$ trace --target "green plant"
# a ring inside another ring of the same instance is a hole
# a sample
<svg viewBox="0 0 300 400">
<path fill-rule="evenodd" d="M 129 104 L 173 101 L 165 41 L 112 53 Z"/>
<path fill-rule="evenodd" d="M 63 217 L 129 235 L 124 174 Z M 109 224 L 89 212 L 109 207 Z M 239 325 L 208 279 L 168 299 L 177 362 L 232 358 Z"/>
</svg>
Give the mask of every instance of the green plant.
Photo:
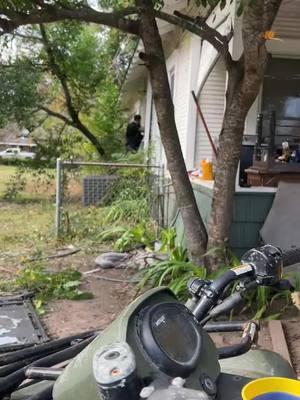
<svg viewBox="0 0 300 400">
<path fill-rule="evenodd" d="M 167 260 L 157 262 L 142 272 L 142 279 L 138 286 L 142 288 L 146 285 L 150 285 L 151 287 L 162 286 L 167 286 L 182 300 L 186 300 L 188 295 L 187 286 L 188 281 L 193 277 L 197 277 L 202 279 L 206 279 L 206 272 L 205 268 L 197 267 L 190 262 L 188 260 L 187 250 L 182 246 L 176 244 L 176 238 L 177 236 L 175 228 L 168 228 L 161 231 L 160 236 L 160 253 L 166 253 L 168 258 Z"/>
<path fill-rule="evenodd" d="M 187 284 L 191 278 L 196 277 L 202 279 L 206 279 L 206 272 L 205 268 L 197 267 L 185 260 L 167 260 L 156 263 L 143 272 L 142 279 L 138 286 L 142 289 L 145 285 L 149 285 L 152 287 L 163 286 L 167 286 L 177 295 L 180 300 L 186 300 L 188 295 Z"/>
<path fill-rule="evenodd" d="M 38 164 L 34 164 L 34 160 L 29 160 L 33 162 L 30 165 L 23 161 L 21 163 L 17 164 L 14 173 L 6 184 L 5 192 L 4 193 L 3 198 L 10 201 L 15 200 L 19 197 L 22 192 L 22 197 L 26 196 L 27 187 L 30 187 L 31 195 L 36 194 L 38 195 L 44 193 L 44 195 L 49 194 L 50 190 L 54 183 L 54 171 L 46 168 Z"/>
<path fill-rule="evenodd" d="M 128 221 L 133 223 L 137 223 L 141 221 L 149 218 L 149 203 L 147 198 L 139 199 L 124 199 L 120 198 L 114 202 L 108 207 L 106 209 L 107 212 L 103 222 L 106 224 L 118 223 Z"/>
<path fill-rule="evenodd" d="M 3 197 L 6 201 L 7 200 L 11 201 L 16 199 L 20 192 L 22 192 L 25 188 L 27 181 L 26 177 L 24 176 L 24 172 L 23 168 L 18 168 L 7 184 L 5 192 Z"/>
<path fill-rule="evenodd" d="M 242 311 L 244 312 L 249 311 L 253 314 L 251 319 L 258 320 L 265 318 L 269 320 L 274 319 L 278 319 L 282 313 L 291 302 L 290 296 L 290 292 L 286 290 L 277 292 L 273 287 L 266 287 L 260 286 L 247 295 L 246 299 L 246 303 Z M 274 314 L 268 315 L 268 312 L 277 300 L 283 300 L 283 304 L 281 306 L 280 312 L 275 312 Z"/>
<path fill-rule="evenodd" d="M 127 251 L 136 246 L 141 245 L 150 248 L 152 245 L 155 239 L 153 226 L 149 225 L 145 221 L 132 228 L 118 227 L 114 227 L 104 231 L 97 237 L 102 241 L 109 240 L 115 240 L 114 248 L 119 251 Z"/>
<path fill-rule="evenodd" d="M 42 264 L 35 264 L 19 271 L 17 277 L 8 284 L 7 282 L 1 282 L 0 287 L 3 291 L 9 288 L 15 291 L 21 289 L 25 289 L 29 291 L 33 291 L 35 294 L 34 303 L 37 310 L 41 315 L 45 312 L 44 306 L 49 300 L 58 299 L 62 299 L 79 300 L 92 298 L 92 294 L 87 292 L 80 291 L 81 279 L 81 272 L 71 269 L 58 272 L 49 272 Z"/>
<path fill-rule="evenodd" d="M 117 172 L 120 175 L 108 190 L 102 202 L 101 206 L 107 206 L 106 210 L 107 212 L 105 220 L 105 224 L 120 223 L 120 221 L 129 221 L 133 223 L 139 223 L 146 219 L 150 220 L 150 208 L 152 195 L 151 186 L 149 182 L 149 176 L 146 171 L 134 170 L 131 168 L 125 168 Z"/>
<path fill-rule="evenodd" d="M 160 244 L 161 242 L 160 251 L 162 252 L 166 252 L 168 253 L 176 247 L 176 239 L 177 235 L 176 230 L 174 227 L 170 227 L 172 228 L 169 228 L 161 230 L 160 235 Z"/>
</svg>

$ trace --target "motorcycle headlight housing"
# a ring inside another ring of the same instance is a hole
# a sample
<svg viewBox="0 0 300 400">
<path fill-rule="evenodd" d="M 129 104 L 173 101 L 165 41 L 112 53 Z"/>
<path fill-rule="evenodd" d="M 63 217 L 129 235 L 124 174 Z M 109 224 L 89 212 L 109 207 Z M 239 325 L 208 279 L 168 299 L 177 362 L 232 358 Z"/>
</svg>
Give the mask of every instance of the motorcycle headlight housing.
<svg viewBox="0 0 300 400">
<path fill-rule="evenodd" d="M 140 313 L 138 323 L 140 340 L 143 348 L 147 355 L 157 367 L 169 376 L 173 377 L 180 376 L 184 378 L 188 376 L 196 369 L 200 356 L 202 341 L 202 328 L 196 321 L 194 317 L 184 305 L 179 303 L 161 303 L 153 306 L 149 306 Z"/>
</svg>

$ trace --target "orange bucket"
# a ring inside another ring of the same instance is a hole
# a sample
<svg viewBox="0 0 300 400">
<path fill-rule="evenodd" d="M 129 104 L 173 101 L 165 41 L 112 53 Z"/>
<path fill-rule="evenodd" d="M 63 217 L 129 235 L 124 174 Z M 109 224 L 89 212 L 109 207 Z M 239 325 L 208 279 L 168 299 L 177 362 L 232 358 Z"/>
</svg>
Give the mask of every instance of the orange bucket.
<svg viewBox="0 0 300 400">
<path fill-rule="evenodd" d="M 211 161 L 203 160 L 202 159 L 201 164 L 202 174 L 201 179 L 206 180 L 213 180 L 213 168 L 212 163 Z"/>
</svg>

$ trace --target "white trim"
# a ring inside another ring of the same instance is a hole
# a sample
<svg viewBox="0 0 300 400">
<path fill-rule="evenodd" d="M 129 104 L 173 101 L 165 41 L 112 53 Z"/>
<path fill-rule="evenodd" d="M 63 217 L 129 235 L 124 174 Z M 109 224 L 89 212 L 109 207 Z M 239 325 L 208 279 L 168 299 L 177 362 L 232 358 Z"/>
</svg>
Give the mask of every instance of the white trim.
<svg viewBox="0 0 300 400">
<path fill-rule="evenodd" d="M 236 179 L 235 193 L 276 193 L 278 188 L 274 187 L 255 187 L 245 188 L 239 187 L 238 183 L 238 179 Z M 192 183 L 212 190 L 213 192 L 214 186 L 214 181 L 205 181 L 200 179 L 194 178 L 195 179 L 190 179 Z"/>
</svg>

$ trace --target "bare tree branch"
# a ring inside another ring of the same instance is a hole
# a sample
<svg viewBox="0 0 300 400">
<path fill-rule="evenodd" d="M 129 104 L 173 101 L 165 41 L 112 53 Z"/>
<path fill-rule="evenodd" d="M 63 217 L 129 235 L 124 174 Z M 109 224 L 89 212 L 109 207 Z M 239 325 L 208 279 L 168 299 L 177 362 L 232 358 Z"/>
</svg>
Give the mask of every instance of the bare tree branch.
<svg viewBox="0 0 300 400">
<path fill-rule="evenodd" d="M 207 41 L 220 53 L 224 60 L 227 69 L 229 70 L 233 68 L 234 64 L 231 55 L 229 51 L 228 44 L 231 39 L 233 34 L 226 36 L 221 35 L 216 29 L 212 28 L 208 25 L 204 19 L 197 17 L 196 18 L 185 15 L 177 11 L 174 12 L 174 15 L 169 14 L 162 11 L 154 10 L 154 13 L 157 18 L 159 18 L 190 32 L 198 36 Z"/>
<path fill-rule="evenodd" d="M 26 14 L 5 9 L 7 8 L 0 9 L 0 14 L 4 15 L 7 19 L 3 17 L 0 20 L 0 29 L 2 30 L 1 34 L 10 33 L 20 26 L 53 22 L 58 22 L 64 20 L 75 20 L 85 22 L 100 24 L 119 29 L 124 32 L 137 35 L 139 31 L 139 22 L 125 17 L 136 13 L 137 9 L 133 7 L 129 7 L 112 12 L 103 12 L 97 11 L 87 6 L 78 8 L 56 7 L 37 0 L 34 2 L 41 8 Z"/>
<path fill-rule="evenodd" d="M 23 34 L 16 31 L 14 31 L 13 34 L 14 37 L 19 37 L 23 39 L 29 40 L 42 42 L 42 38 L 38 36 L 35 35 Z"/>
</svg>

